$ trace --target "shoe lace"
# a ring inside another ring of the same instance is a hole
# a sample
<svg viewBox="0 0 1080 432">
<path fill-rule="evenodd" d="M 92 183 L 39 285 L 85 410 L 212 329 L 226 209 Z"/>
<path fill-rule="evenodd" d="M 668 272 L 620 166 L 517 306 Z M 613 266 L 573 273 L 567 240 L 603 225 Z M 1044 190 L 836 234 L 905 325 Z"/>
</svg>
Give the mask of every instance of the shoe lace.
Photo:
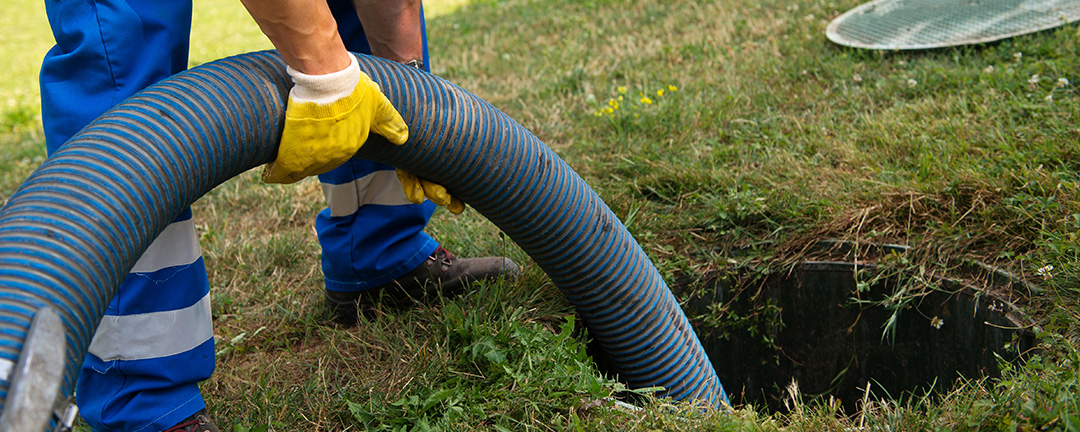
<svg viewBox="0 0 1080 432">
<path fill-rule="evenodd" d="M 443 255 L 442 264 L 449 266 L 453 263 L 453 257 L 452 253 L 441 246 L 436 247 L 438 248 L 428 257 L 433 261 L 437 261 L 439 256 Z"/>
</svg>

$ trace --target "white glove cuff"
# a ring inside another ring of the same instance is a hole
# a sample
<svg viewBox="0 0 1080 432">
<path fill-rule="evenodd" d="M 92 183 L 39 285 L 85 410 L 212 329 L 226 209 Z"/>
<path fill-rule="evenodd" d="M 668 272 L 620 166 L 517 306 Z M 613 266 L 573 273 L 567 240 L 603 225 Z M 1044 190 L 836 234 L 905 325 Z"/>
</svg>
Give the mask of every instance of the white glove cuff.
<svg viewBox="0 0 1080 432">
<path fill-rule="evenodd" d="M 328 105 L 351 94 L 355 89 L 359 81 L 360 70 L 356 57 L 349 53 L 350 65 L 341 71 L 320 75 L 308 75 L 287 66 L 287 72 L 295 84 L 290 93 L 290 98 L 297 103 L 312 102 L 319 105 Z"/>
</svg>

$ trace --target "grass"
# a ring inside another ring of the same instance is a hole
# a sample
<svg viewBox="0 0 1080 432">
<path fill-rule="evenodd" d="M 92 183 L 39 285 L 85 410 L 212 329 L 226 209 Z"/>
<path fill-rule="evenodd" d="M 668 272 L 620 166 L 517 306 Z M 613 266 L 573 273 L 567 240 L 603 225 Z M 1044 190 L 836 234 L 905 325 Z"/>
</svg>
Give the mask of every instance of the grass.
<svg viewBox="0 0 1080 432">
<path fill-rule="evenodd" d="M 566 159 L 621 217 L 669 281 L 733 265 L 768 273 L 798 260 L 806 246 L 822 239 L 912 245 L 902 269 L 949 276 L 964 262 L 979 261 L 1003 268 L 1044 288 L 1041 293 L 1009 292 L 1042 326 L 1043 355 L 1022 366 L 1006 366 L 1001 379 L 942 383 L 938 397 L 869 395 L 858 413 L 841 413 L 834 403 L 790 392 L 792 411 L 780 414 L 743 406 L 730 415 L 712 414 L 642 395 L 635 409 L 613 407 L 608 397 L 628 392 L 600 374 L 584 354 L 581 336 L 571 330 L 572 308 L 525 254 L 475 211 L 458 217 L 439 211 L 428 231 L 461 256 L 504 254 L 525 264 L 525 276 L 516 282 L 482 285 L 459 298 L 407 311 L 390 310 L 355 329 L 326 325 L 321 308 L 321 275 L 312 219 L 323 203 L 316 181 L 269 187 L 250 172 L 222 185 L 193 205 L 210 273 L 218 348 L 218 371 L 203 387 L 219 424 L 243 430 L 815 430 L 859 427 L 898 430 L 1080 430 L 1077 355 L 1080 315 L 1080 97 L 1079 35 L 1075 25 L 982 46 L 922 52 L 868 52 L 837 47 L 823 37 L 827 22 L 859 1 L 788 0 L 704 2 L 683 0 L 428 1 L 433 71 L 488 100 L 528 128 Z M 40 3 L 17 0 L 0 19 L 0 58 L 7 73 L 0 94 L 0 197 L 7 198 L 44 158 L 37 103 L 36 69 L 51 40 Z M 269 46 L 238 4 L 198 1 L 191 56 L 193 65 Z"/>
</svg>

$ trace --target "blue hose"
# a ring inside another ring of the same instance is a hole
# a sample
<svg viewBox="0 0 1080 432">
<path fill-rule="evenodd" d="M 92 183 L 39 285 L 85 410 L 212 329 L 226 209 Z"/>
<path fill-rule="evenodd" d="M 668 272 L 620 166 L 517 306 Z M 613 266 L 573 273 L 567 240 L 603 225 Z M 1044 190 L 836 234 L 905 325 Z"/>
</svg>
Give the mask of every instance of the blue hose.
<svg viewBox="0 0 1080 432">
<path fill-rule="evenodd" d="M 38 168 L 0 210 L 0 364 L 18 362 L 34 314 L 47 305 L 58 311 L 66 330 L 67 346 L 61 396 L 69 396 L 91 338 L 120 282 L 157 235 L 190 204 L 222 182 L 274 159 L 290 84 L 279 56 L 273 51 L 252 53 L 207 63 L 156 84 L 119 105 L 88 126 Z M 440 78 L 373 57 L 358 55 L 360 64 L 399 110 L 411 130 L 408 144 L 395 147 L 374 134 L 357 156 L 397 166 L 443 185 L 498 226 L 537 262 L 570 301 L 623 378 L 634 388 L 663 386 L 666 396 L 679 400 L 693 399 L 718 408 L 728 399 L 690 324 L 653 264 L 616 216 L 570 167 L 531 133 L 483 100 Z M 11 381 L 0 381 L 0 414 L 7 399 Z"/>
</svg>

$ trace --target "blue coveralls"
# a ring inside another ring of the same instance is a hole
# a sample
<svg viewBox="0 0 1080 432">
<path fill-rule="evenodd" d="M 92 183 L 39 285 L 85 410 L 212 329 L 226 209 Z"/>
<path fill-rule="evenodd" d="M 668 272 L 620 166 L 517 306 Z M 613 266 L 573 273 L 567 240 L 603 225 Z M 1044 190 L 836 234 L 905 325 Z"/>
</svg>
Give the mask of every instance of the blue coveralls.
<svg viewBox="0 0 1080 432">
<path fill-rule="evenodd" d="M 214 372 L 214 350 L 208 281 L 190 208 L 168 226 L 141 257 L 112 300 L 90 346 L 77 383 L 76 395 L 82 416 L 95 431 L 158 431 L 172 426 L 206 406 L 197 386 Z M 134 93 L 187 67 L 192 4 L 190 0 L 49 0 L 44 3 L 57 45 L 46 54 L 40 75 L 42 114 L 47 150 L 51 155 L 80 129 Z M 438 246 L 423 230 L 435 207 L 430 201 L 417 206 L 406 201 L 392 167 L 356 159 L 320 177 L 329 206 L 317 216 L 316 226 L 323 253 L 322 265 L 328 290 L 353 291 L 371 288 L 392 280 L 420 265 Z M 370 53 L 362 28 L 350 0 L 330 0 L 344 41 L 351 51 Z M 425 33 L 424 60 L 428 65 Z"/>
</svg>

